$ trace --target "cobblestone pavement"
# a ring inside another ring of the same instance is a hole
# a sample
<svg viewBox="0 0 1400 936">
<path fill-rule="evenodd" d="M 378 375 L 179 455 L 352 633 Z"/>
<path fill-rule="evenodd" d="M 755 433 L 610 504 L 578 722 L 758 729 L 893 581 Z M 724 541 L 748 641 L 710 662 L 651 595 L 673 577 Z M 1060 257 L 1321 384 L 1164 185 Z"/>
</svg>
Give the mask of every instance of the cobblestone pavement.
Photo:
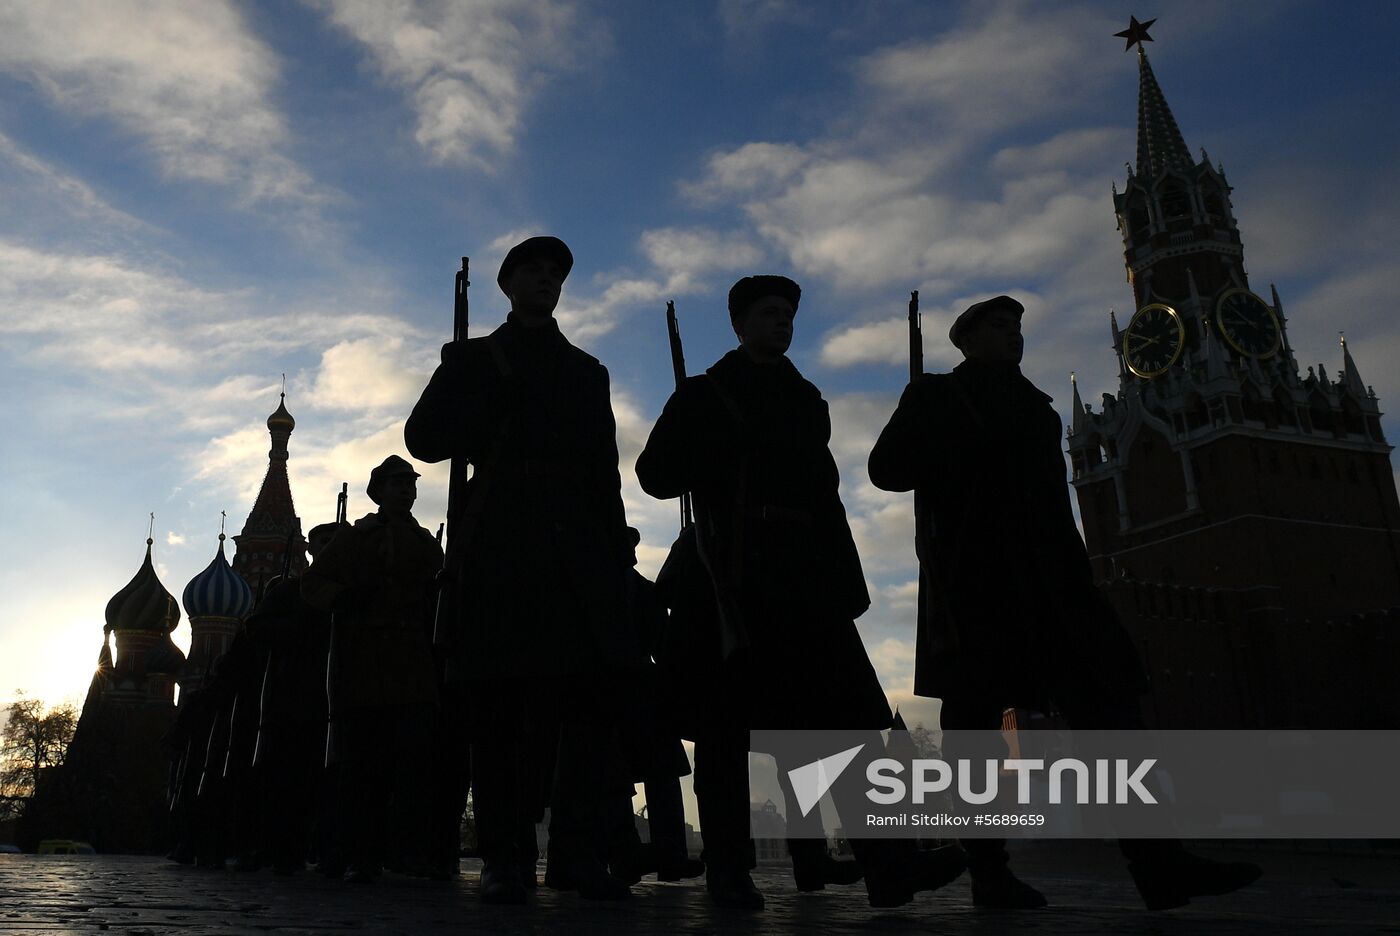
<svg viewBox="0 0 1400 936">
<path fill-rule="evenodd" d="M 179 934 L 326 933 L 665 933 L 669 936 L 708 933 L 904 933 L 974 934 L 1150 933 L 1155 934 L 1400 933 L 1400 858 L 1270 851 L 1251 856 L 1265 867 L 1265 877 L 1250 889 L 1227 897 L 1199 899 L 1189 907 L 1158 914 L 1143 910 L 1115 848 L 1099 843 L 1042 843 L 1017 849 L 1013 867 L 1050 897 L 1052 907 L 1035 912 L 1001 913 L 973 911 L 966 877 L 897 911 L 871 911 L 860 885 L 799 896 L 784 866 L 763 866 L 754 876 L 769 902 L 762 915 L 711 908 L 700 883 L 638 885 L 630 902 L 605 905 L 542 889 L 527 907 L 482 907 L 477 900 L 479 864 L 466 861 L 460 878 L 443 884 L 389 875 L 372 885 L 349 885 L 305 873 L 289 878 L 182 867 L 159 858 L 126 856 L 46 857 L 0 855 L 0 933 L 83 934 L 109 933 L 130 936 Z"/>
</svg>

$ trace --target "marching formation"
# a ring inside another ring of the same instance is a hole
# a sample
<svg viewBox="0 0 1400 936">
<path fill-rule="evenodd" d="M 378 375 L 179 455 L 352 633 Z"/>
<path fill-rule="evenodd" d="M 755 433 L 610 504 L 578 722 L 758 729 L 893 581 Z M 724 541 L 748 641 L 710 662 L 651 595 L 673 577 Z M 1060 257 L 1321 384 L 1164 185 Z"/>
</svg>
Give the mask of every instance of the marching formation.
<svg viewBox="0 0 1400 936">
<path fill-rule="evenodd" d="M 684 526 L 654 584 L 635 571 L 638 533 L 626 524 L 607 368 L 566 339 L 553 314 L 575 258 L 559 238 L 534 236 L 509 250 L 495 279 L 512 306 L 506 322 L 485 337 L 466 338 L 466 264 L 458 278 L 456 333 L 405 426 L 406 451 L 423 462 L 451 462 L 446 548 L 413 518 L 418 472 L 392 455 L 368 479 L 375 514 L 313 528 L 307 574 L 272 586 L 203 687 L 184 699 L 170 743 L 175 860 L 292 872 L 314 859 L 320 872 L 370 882 L 385 868 L 438 878 L 457 874 L 460 824 L 471 792 L 484 903 L 525 904 L 537 882 L 536 824 L 549 817 L 545 886 L 604 900 L 623 900 L 644 873 L 673 881 L 702 875 L 716 905 L 759 911 L 747 772 L 751 728 L 837 729 L 881 735 L 894 718 L 854 622 L 871 604 L 860 559 L 839 493 L 827 402 L 787 357 L 802 291 L 786 276 L 744 276 L 728 293 L 728 314 L 738 345 L 702 373 L 687 377 L 673 314 L 670 319 L 676 385 L 635 466 L 647 495 L 681 499 Z M 995 728 L 1010 705 L 1058 711 L 1080 728 L 1137 728 L 1143 679 L 1132 643 L 1094 585 L 1065 484 L 1061 424 L 1047 397 L 1022 375 L 1021 304 L 1004 295 L 973 304 L 958 318 L 948 337 L 967 359 L 949 374 L 922 374 L 915 298 L 911 305 L 911 381 L 869 457 L 869 477 L 879 489 L 915 492 L 920 579 L 915 693 L 943 699 L 943 728 Z M 900 906 L 969 872 L 975 905 L 1030 910 L 1047 900 L 1011 872 L 1003 842 L 983 838 L 926 850 L 911 840 L 851 840 L 854 861 L 834 858 L 797 808 L 788 808 L 789 852 L 799 891 L 863 881 L 872 907 Z M 1163 909 L 1244 886 L 1260 873 L 1254 864 L 1209 862 L 1162 840 L 1121 843 L 1146 906 Z M 691 770 L 681 740 L 692 740 L 703 855 L 688 854 L 679 778 Z M 630 809 L 635 783 L 645 783 L 652 841 L 640 842 Z"/>
</svg>

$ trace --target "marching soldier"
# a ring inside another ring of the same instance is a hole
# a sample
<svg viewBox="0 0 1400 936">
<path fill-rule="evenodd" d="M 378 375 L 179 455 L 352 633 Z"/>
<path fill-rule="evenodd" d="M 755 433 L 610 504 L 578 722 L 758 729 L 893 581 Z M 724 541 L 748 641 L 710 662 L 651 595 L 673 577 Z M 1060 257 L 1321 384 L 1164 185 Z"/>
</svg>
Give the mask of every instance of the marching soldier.
<svg viewBox="0 0 1400 936">
<path fill-rule="evenodd" d="M 718 595 L 718 604 L 696 622 L 711 633 L 710 654 L 692 673 L 708 719 L 696 728 L 695 772 L 710 896 L 718 905 L 760 910 L 764 902 L 748 872 L 753 866 L 747 770 L 750 727 L 869 729 L 873 733 L 890 726 L 892 713 L 853 621 L 870 605 L 860 561 L 838 492 L 839 473 L 828 447 L 831 429 L 827 403 L 787 358 L 801 288 L 787 277 L 766 275 L 739 279 L 728 295 L 729 316 L 739 343 L 704 374 L 684 380 L 667 403 L 635 467 L 643 489 L 658 499 L 692 494 L 707 585 L 697 593 Z M 923 864 L 887 843 L 857 843 L 872 905 L 906 904 L 916 891 L 938 886 L 962 872 L 962 857 L 944 853 Z M 798 887 L 804 891 L 859 879 L 828 857 L 823 841 L 793 840 L 790 845 Z M 673 601 L 673 621 L 696 617 L 695 610 Z M 788 809 L 789 823 L 798 824 L 797 810 Z"/>
<path fill-rule="evenodd" d="M 380 508 L 336 534 L 302 578 L 302 594 L 310 604 L 332 612 L 332 629 L 326 686 L 330 721 L 326 760 L 339 767 L 341 792 L 337 825 L 343 836 L 346 881 L 369 882 L 380 873 L 388 842 L 390 806 L 401 833 L 418 840 L 427 831 L 423 807 L 427 785 L 419 759 L 401 753 L 426 751 L 436 693 L 432 653 L 425 622 L 430 618 L 436 576 L 442 565 L 442 552 L 434 537 L 412 517 L 418 475 L 407 461 L 392 454 L 372 471 L 366 493 Z"/>
<path fill-rule="evenodd" d="M 1146 686 L 1136 653 L 1119 621 L 1093 584 L 1090 564 L 1071 512 L 1061 447 L 1062 425 L 1048 398 L 1021 373 L 1023 305 L 1004 294 L 972 305 L 953 323 L 948 337 L 966 358 L 949 374 L 926 374 L 910 383 L 869 457 L 869 477 L 876 486 L 887 491 L 915 491 L 926 513 L 920 581 L 915 694 L 941 698 L 943 729 L 996 729 L 1005 708 L 1058 709 L 1075 728 L 1129 729 L 1142 727 L 1137 697 Z M 1196 895 L 1226 892 L 1248 884 L 1260 871 L 1250 863 L 1215 863 L 1189 855 L 1174 841 L 1123 841 L 1121 845 L 1148 907 L 1180 906 Z M 1045 906 L 1045 897 L 1010 873 L 1002 840 L 964 840 L 976 906 L 1025 909 Z"/>
<path fill-rule="evenodd" d="M 311 847 L 314 830 L 320 860 L 331 860 L 327 830 L 317 827 L 317 807 L 325 780 L 325 746 L 327 726 L 326 670 L 331 628 L 330 614 L 304 600 L 299 579 L 288 579 L 271 588 L 247 626 L 266 635 L 268 661 L 262 684 L 260 719 L 253 765 L 267 792 L 268 848 L 275 873 L 289 873 L 302 869 Z M 311 529 L 306 537 L 313 562 L 340 531 L 339 523 L 323 523 Z"/>
<path fill-rule="evenodd" d="M 550 883 L 600 900 L 627 897 L 628 887 L 607 872 L 600 850 L 607 802 L 628 784 L 615 733 L 619 715 L 609 672 L 634 665 L 639 652 L 624 621 L 630 550 L 621 493 L 607 368 L 566 340 L 553 315 L 574 258 L 563 240 L 534 236 L 508 251 L 496 281 L 511 303 L 510 315 L 491 335 L 444 345 L 441 363 L 407 421 L 404 438 L 411 454 L 428 462 L 472 463 L 473 475 L 456 470 L 449 500 L 447 577 L 435 638 L 449 655 L 448 679 L 465 684 L 478 835 L 483 862 L 481 898 L 489 903 L 522 903 L 535 883 L 534 862 L 521 840 L 545 806 L 549 759 L 557 753 L 552 812 Z"/>
</svg>

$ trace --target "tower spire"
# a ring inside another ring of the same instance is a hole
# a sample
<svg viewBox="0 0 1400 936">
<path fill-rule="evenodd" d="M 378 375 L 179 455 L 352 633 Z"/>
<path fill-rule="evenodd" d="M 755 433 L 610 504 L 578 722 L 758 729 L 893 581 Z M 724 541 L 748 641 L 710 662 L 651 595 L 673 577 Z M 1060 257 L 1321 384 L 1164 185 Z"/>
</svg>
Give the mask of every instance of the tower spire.
<svg viewBox="0 0 1400 936">
<path fill-rule="evenodd" d="M 1154 74 L 1143 47 L 1139 41 L 1138 45 L 1139 87 L 1136 174 L 1152 180 L 1167 169 L 1187 170 L 1193 166 L 1193 161 L 1174 117 Z"/>
<path fill-rule="evenodd" d="M 285 391 L 279 395 L 279 406 L 265 421 L 271 440 L 268 467 L 261 487 L 241 533 L 233 537 L 236 547 L 233 568 L 251 585 L 262 572 L 270 572 L 280 569 L 290 536 L 296 546 L 304 547 L 300 522 L 295 511 L 288 475 L 288 441 L 296 423 L 285 405 Z M 294 548 L 293 569 L 298 573 L 305 567 L 304 558 L 296 559 L 303 554 Z"/>
<path fill-rule="evenodd" d="M 1343 353 L 1343 382 L 1346 388 L 1359 400 L 1368 398 L 1367 388 L 1360 375 L 1350 351 L 1343 332 L 1339 332 L 1339 340 Z"/>
<path fill-rule="evenodd" d="M 1080 395 L 1077 383 L 1077 374 L 1071 370 L 1070 377 L 1072 389 L 1072 409 L 1071 434 L 1078 435 L 1088 429 L 1085 408 Z"/>
</svg>

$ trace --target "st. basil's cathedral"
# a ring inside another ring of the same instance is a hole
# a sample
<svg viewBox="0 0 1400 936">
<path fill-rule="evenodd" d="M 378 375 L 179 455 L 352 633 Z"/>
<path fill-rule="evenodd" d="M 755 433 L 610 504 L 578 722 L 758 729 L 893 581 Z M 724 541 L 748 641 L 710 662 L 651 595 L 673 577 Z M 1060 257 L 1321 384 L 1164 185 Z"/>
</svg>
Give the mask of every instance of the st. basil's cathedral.
<svg viewBox="0 0 1400 936">
<path fill-rule="evenodd" d="M 26 815 L 21 837 L 72 837 L 90 842 L 101 852 L 149 852 L 165 847 L 169 758 L 160 745 L 176 716 L 175 685 L 186 695 L 203 685 L 215 660 L 229 648 L 260 591 L 284 571 L 297 576 L 306 568 L 306 544 L 292 498 L 287 468 L 289 437 L 296 426 L 283 397 L 266 422 L 271 439 L 268 468 L 242 532 L 234 536 L 234 560 L 227 559 L 224 532 L 219 532 L 216 552 L 207 567 L 187 583 L 178 604 L 157 576 L 153 561 L 153 539 L 147 538 L 144 558 L 134 577 L 107 602 L 102 646 L 65 764 L 42 784 Z M 189 620 L 190 644 L 188 659 L 171 638 L 181 619 L 181 604 Z"/>
</svg>

